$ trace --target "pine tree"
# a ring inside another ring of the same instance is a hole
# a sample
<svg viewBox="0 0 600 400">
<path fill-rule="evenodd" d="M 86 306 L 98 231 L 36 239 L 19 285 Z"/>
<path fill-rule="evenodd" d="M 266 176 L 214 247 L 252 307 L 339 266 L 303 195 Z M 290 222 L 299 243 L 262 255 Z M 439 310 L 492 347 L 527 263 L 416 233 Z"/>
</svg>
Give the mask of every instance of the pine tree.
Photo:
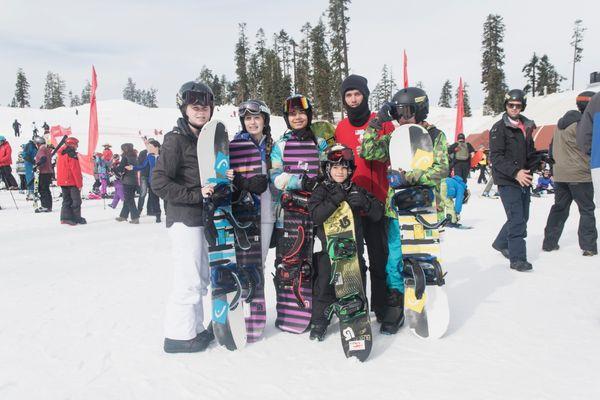
<svg viewBox="0 0 600 400">
<path fill-rule="evenodd" d="M 237 77 L 235 89 L 230 92 L 235 92 L 236 96 L 235 103 L 239 104 L 250 97 L 249 96 L 248 60 L 250 53 L 248 41 L 245 30 L 246 28 L 246 23 L 239 23 L 239 38 L 237 43 L 235 52 L 236 72 Z"/>
<path fill-rule="evenodd" d="M 325 40 L 326 36 L 326 28 L 321 18 L 318 24 L 310 31 L 311 57 L 311 61 L 313 68 L 313 97 L 315 110 L 321 118 L 329 121 L 333 121 L 333 107 L 331 95 L 331 86 L 332 78 L 331 69 L 329 63 L 329 51 L 328 46 Z"/>
<path fill-rule="evenodd" d="M 131 77 L 128 77 L 127 83 L 124 89 L 123 90 L 123 99 L 128 100 L 132 102 L 138 103 L 139 101 L 139 93 L 134 82 Z"/>
<path fill-rule="evenodd" d="M 369 97 L 370 105 L 371 110 L 379 110 L 385 102 L 390 101 L 398 86 L 394 79 L 391 71 L 386 64 L 382 69 L 381 79 L 380 80 L 375 87 L 375 88 Z"/>
<path fill-rule="evenodd" d="M 533 56 L 527 64 L 523 67 L 522 71 L 528 83 L 528 85 L 531 89 L 532 96 L 535 96 L 537 87 L 537 67 L 539 59 L 534 51 Z"/>
<path fill-rule="evenodd" d="M 482 70 L 482 78 L 481 82 L 485 93 L 484 106 L 484 115 L 491 115 L 499 113 L 504 110 L 504 95 L 507 90 L 503 68 L 504 62 L 504 50 L 502 46 L 504 38 L 505 26 L 503 22 L 503 18 L 499 15 L 489 14 L 483 27 L 483 32 L 482 47 L 483 51 L 481 64 Z"/>
<path fill-rule="evenodd" d="M 89 81 L 86 81 L 86 84 L 82 90 L 80 102 L 81 106 L 82 105 L 90 103 L 91 89 L 91 85 Z"/>
<path fill-rule="evenodd" d="M 582 60 L 582 55 L 583 49 L 582 47 L 583 35 L 586 29 L 586 28 L 582 26 L 582 19 L 577 19 L 574 24 L 574 28 L 572 36 L 571 46 L 574 48 L 572 77 L 572 85 L 571 89 L 574 90 L 575 74 L 575 68 L 576 64 Z"/>
<path fill-rule="evenodd" d="M 469 96 L 468 91 L 468 84 L 465 82 L 463 82 L 463 104 L 464 116 L 467 117 L 471 117 L 472 115 Z M 459 107 L 458 106 L 459 91 L 460 87 L 457 87 L 455 95 L 455 108 Z"/>
<path fill-rule="evenodd" d="M 57 73 L 52 73 L 50 70 L 47 74 L 45 86 L 44 91 L 44 101 L 43 108 L 48 109 L 53 109 L 64 106 L 64 93 L 66 85 L 64 81 L 60 77 Z"/>
<path fill-rule="evenodd" d="M 553 64 L 549 61 L 549 57 L 547 55 L 543 55 L 540 59 L 537 68 L 538 82 L 537 93 L 540 95 L 556 93 L 558 90 L 559 92 L 561 82 L 565 80 L 565 77 L 561 76 L 556 70 Z"/>
<path fill-rule="evenodd" d="M 24 108 L 26 107 L 30 107 L 29 98 L 30 100 L 29 89 L 30 86 L 23 70 L 20 67 L 17 72 L 16 87 L 14 97 L 14 101 L 10 104 L 14 104 L 14 107 Z"/>
<path fill-rule="evenodd" d="M 310 23 L 305 23 L 301 29 L 302 39 L 299 44 L 296 54 L 295 73 L 294 71 L 296 93 L 303 94 L 308 97 L 312 97 L 311 83 L 312 79 L 310 41 L 310 34 L 312 30 Z"/>
<path fill-rule="evenodd" d="M 347 40 L 348 26 L 350 19 L 348 15 L 348 6 L 351 0 L 329 0 L 329 7 L 327 13 L 329 21 L 330 42 L 331 50 L 331 68 L 333 78 L 331 84 L 332 92 L 332 96 L 335 101 L 335 106 L 338 110 L 342 108 L 342 100 L 339 93 L 339 89 L 344 78 L 348 76 L 349 72 L 348 59 L 348 42 Z"/>
<path fill-rule="evenodd" d="M 450 82 L 450 80 L 446 80 L 442 88 L 442 89 L 438 103 L 438 106 L 443 107 L 449 108 L 451 107 L 452 95 L 452 85 Z"/>
<path fill-rule="evenodd" d="M 274 113 L 278 113 L 281 108 L 281 102 L 283 98 L 287 97 L 283 89 L 283 83 L 284 79 L 281 67 L 281 64 L 276 52 L 274 49 L 267 49 L 265 52 L 265 63 L 263 67 L 262 85 L 263 93 L 262 99 Z"/>
<path fill-rule="evenodd" d="M 143 105 L 150 108 L 156 108 L 158 107 L 157 98 L 157 89 L 153 88 L 151 88 L 147 90 L 142 90 L 140 95 L 141 105 Z"/>
<path fill-rule="evenodd" d="M 259 28 L 256 35 L 256 41 L 254 51 L 251 55 L 248 67 L 248 76 L 250 96 L 252 98 L 262 98 L 263 96 L 262 80 L 267 48 L 266 47 L 265 33 L 263 29 Z"/>
<path fill-rule="evenodd" d="M 68 95 L 70 108 L 71 107 L 81 106 L 81 101 L 78 95 L 73 95 L 73 91 L 69 91 Z"/>
</svg>

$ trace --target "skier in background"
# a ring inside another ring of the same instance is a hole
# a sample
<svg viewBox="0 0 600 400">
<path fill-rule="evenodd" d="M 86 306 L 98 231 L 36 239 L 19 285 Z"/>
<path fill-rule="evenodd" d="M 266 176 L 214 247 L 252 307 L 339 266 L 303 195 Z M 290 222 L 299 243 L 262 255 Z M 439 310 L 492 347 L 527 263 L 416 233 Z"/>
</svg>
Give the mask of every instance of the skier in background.
<svg viewBox="0 0 600 400">
<path fill-rule="evenodd" d="M 138 212 L 141 215 L 148 194 L 149 182 L 149 177 L 150 169 L 149 164 L 146 163 L 148 155 L 148 149 L 144 149 L 139 152 L 137 159 L 137 166 L 139 167 L 145 164 L 145 167 L 137 168 L 134 170 L 139 173 L 139 184 L 138 188 L 139 194 L 137 206 Z M 148 141 L 144 135 L 143 139 L 145 146 Z M 151 215 L 151 210 L 147 209 L 148 215 Z"/>
<path fill-rule="evenodd" d="M 545 191 L 546 193 L 553 194 L 555 186 L 549 169 L 544 169 L 542 173 L 538 178 L 538 181 L 535 189 L 532 190 L 532 196 L 540 197 L 541 192 Z M 552 189 L 549 189 L 551 185 Z"/>
<path fill-rule="evenodd" d="M 38 150 L 35 157 L 36 167 L 39 174 L 38 183 L 38 191 L 40 198 L 41 206 L 34 212 L 52 212 L 52 196 L 50 190 L 50 186 L 54 172 L 54 168 L 52 164 L 52 151 L 46 144 L 46 140 L 42 137 L 39 136 L 34 139 Z"/>
<path fill-rule="evenodd" d="M 123 173 L 117 169 L 120 164 L 120 157 L 118 154 L 114 154 L 112 158 L 110 171 L 111 171 L 114 177 L 113 184 L 114 192 L 111 204 L 108 206 L 111 208 L 116 209 L 120 201 L 124 201 L 124 196 L 123 185 L 121 180 Z"/>
<path fill-rule="evenodd" d="M 64 147 L 58 150 L 58 154 L 56 166 L 57 170 L 57 185 L 61 187 L 62 194 L 61 223 L 73 226 L 79 224 L 86 224 L 86 220 L 81 217 L 81 189 L 83 184 L 83 180 L 77 152 L 78 144 L 78 140 L 72 136 L 66 139 Z"/>
<path fill-rule="evenodd" d="M 462 226 L 459 222 L 463 204 L 467 202 L 470 195 L 465 182 L 460 176 L 454 175 L 456 176 L 445 178 L 441 185 L 441 197 L 443 200 L 446 215 L 451 221 L 444 226 L 451 228 L 459 228 Z"/>
<path fill-rule="evenodd" d="M 21 123 L 19 123 L 17 119 L 15 119 L 12 125 L 14 132 L 15 137 L 20 137 L 20 133 Z"/>
<path fill-rule="evenodd" d="M 354 152 L 355 168 L 352 175 L 352 181 L 376 197 L 380 202 L 385 203 L 387 196 L 388 188 L 387 169 L 390 162 L 374 161 L 365 160 L 357 155 L 369 121 L 377 115 L 369 110 L 369 97 L 370 93 L 367 79 L 358 75 L 349 75 L 342 83 L 340 90 L 342 101 L 347 117 L 339 122 L 335 131 L 335 141 L 350 148 Z M 383 320 L 386 304 L 386 273 L 385 268 L 388 255 L 386 218 L 383 217 L 375 221 L 368 218 L 362 218 L 363 236 L 366 242 L 369 262 L 369 267 L 371 310 L 375 313 L 378 323 Z M 379 135 L 390 134 L 394 129 L 392 122 L 387 122 L 382 125 L 382 130 L 378 132 Z"/>
<path fill-rule="evenodd" d="M 4 136 L 0 136 L 0 176 L 5 185 L 7 190 L 16 190 L 18 187 L 16 180 L 12 174 L 12 170 L 11 166 L 12 162 L 12 149 L 9 143 Z"/>
<path fill-rule="evenodd" d="M 26 143 L 23 152 L 23 158 L 25 162 L 26 177 L 27 185 L 27 200 L 33 200 L 34 186 L 35 178 L 33 169 L 35 164 L 35 157 L 37 153 L 37 146 L 33 140 L 39 136 L 34 136 L 34 138 Z"/>
</svg>

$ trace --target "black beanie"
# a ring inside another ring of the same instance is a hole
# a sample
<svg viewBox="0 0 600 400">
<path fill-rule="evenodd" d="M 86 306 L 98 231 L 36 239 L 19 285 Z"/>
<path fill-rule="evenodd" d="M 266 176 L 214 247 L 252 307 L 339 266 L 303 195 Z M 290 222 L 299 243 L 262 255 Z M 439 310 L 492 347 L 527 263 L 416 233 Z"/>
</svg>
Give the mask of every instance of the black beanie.
<svg viewBox="0 0 600 400">
<path fill-rule="evenodd" d="M 348 115 L 349 120 L 353 126 L 363 126 L 368 120 L 371 113 L 369 109 L 368 101 L 370 93 L 368 86 L 368 82 L 365 77 L 357 75 L 349 75 L 342 83 L 340 91 L 343 105 Z M 344 100 L 345 94 L 349 90 L 359 90 L 363 95 L 363 101 L 357 108 L 352 108 L 347 105 Z"/>
</svg>

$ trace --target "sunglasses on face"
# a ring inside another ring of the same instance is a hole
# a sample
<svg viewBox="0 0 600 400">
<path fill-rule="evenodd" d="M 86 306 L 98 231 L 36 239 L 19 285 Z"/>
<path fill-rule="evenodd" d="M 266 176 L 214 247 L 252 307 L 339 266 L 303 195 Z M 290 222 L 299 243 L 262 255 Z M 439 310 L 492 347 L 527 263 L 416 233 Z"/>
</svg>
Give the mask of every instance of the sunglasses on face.
<svg viewBox="0 0 600 400">
<path fill-rule="evenodd" d="M 515 109 L 520 110 L 522 108 L 522 104 L 518 103 L 508 103 L 507 106 L 507 108 L 511 109 Z"/>
</svg>

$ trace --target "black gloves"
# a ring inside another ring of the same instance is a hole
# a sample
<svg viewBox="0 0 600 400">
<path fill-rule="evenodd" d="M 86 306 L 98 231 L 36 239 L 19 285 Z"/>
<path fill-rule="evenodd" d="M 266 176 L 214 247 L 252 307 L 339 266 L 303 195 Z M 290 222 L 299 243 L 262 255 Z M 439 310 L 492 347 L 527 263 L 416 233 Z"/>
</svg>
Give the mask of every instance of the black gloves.
<svg viewBox="0 0 600 400">
<path fill-rule="evenodd" d="M 326 186 L 329 193 L 329 198 L 334 205 L 337 206 L 344 200 L 346 199 L 346 193 L 343 189 L 341 185 L 336 183 L 332 183 Z"/>
<path fill-rule="evenodd" d="M 318 177 L 315 177 L 317 176 L 311 178 L 305 175 L 302 179 L 301 182 L 301 186 L 303 191 L 312 192 L 316 186 L 319 182 Z"/>
<path fill-rule="evenodd" d="M 236 172 L 233 180 L 233 184 L 237 189 L 251 192 L 255 194 L 261 194 L 267 189 L 268 185 L 268 179 L 266 175 L 262 174 L 256 175 L 250 178 L 246 178 L 242 176 L 239 172 Z"/>
<path fill-rule="evenodd" d="M 369 126 L 374 129 L 378 131 L 382 129 L 382 124 L 397 119 L 396 111 L 394 105 L 389 102 L 385 102 L 378 112 L 376 117 L 369 122 Z"/>
<path fill-rule="evenodd" d="M 370 207 L 370 202 L 366 195 L 358 190 L 354 189 L 347 195 L 346 200 L 351 208 L 360 210 L 364 211 L 368 211 Z"/>
</svg>

